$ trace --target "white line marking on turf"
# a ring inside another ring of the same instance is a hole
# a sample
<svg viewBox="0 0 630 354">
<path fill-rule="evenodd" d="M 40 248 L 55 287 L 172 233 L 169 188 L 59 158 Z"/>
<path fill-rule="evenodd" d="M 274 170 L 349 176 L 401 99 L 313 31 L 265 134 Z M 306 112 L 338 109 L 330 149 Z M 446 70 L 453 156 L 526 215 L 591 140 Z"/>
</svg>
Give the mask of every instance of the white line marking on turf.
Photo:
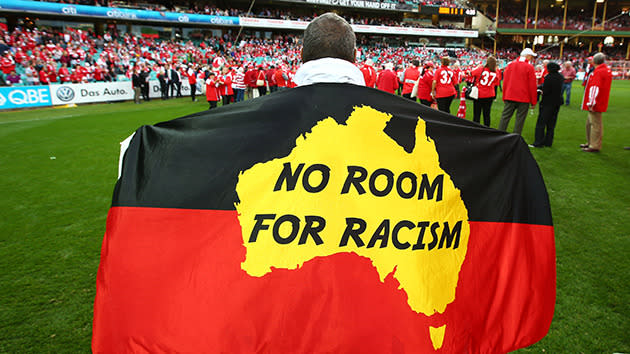
<svg viewBox="0 0 630 354">
<path fill-rule="evenodd" d="M 26 122 L 41 121 L 56 120 L 69 118 L 78 116 L 78 114 L 74 115 L 67 115 L 58 117 L 50 118 L 37 118 L 25 120 L 5 121 L 0 121 L 0 125 L 3 124 L 19 123 Z"/>
</svg>

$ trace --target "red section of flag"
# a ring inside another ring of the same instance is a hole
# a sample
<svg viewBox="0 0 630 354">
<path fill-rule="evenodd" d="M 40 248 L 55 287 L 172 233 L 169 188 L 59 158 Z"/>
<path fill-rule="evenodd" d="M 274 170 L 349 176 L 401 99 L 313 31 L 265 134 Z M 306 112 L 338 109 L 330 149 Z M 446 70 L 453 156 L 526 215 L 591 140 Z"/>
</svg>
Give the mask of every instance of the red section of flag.
<svg viewBox="0 0 630 354">
<path fill-rule="evenodd" d="M 390 274 L 382 284 L 369 259 L 350 253 L 312 259 L 297 270 L 276 269 L 262 277 L 250 277 L 239 266 L 246 256 L 236 211 L 114 207 L 110 210 L 97 280 L 94 321 L 93 352 L 272 352 L 424 352 L 433 350 L 428 327 L 447 324 L 442 352 L 505 352 L 536 342 L 548 332 L 555 301 L 555 257 L 552 226 L 500 223 L 472 222 L 467 255 L 461 271 L 455 301 L 449 305 L 444 313 L 429 317 L 411 311 L 404 291 L 398 289 L 398 282 Z"/>
</svg>

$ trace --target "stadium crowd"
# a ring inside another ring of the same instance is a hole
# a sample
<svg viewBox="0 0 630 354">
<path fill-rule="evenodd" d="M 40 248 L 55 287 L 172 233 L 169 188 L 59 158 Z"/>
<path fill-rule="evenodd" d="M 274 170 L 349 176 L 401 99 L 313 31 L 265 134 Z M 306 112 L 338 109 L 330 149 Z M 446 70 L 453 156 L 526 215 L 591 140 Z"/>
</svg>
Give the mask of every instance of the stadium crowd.
<svg viewBox="0 0 630 354">
<path fill-rule="evenodd" d="M 563 10 L 559 7 L 553 8 L 540 9 L 537 18 L 534 13 L 534 9 L 530 9 L 527 19 L 527 24 L 528 28 L 554 29 L 562 29 L 564 16 Z M 572 9 L 567 12 L 565 30 L 588 30 L 594 27 L 599 29 L 602 28 L 602 17 L 596 17 L 593 25 L 592 13 L 590 14 L 582 8 L 580 9 Z M 525 23 L 525 9 L 511 4 L 501 5 L 499 17 L 499 27 L 523 27 Z M 603 27 L 606 30 L 630 30 L 630 17 L 626 16 L 618 17 L 611 21 L 610 19 L 617 14 L 610 13 Z M 495 10 L 490 7 L 485 15 L 494 20 L 495 14 Z"/>
<path fill-rule="evenodd" d="M 68 29 L 62 32 L 50 32 L 36 29 L 26 29 L 18 27 L 12 33 L 0 31 L 0 65 L 3 75 L 2 79 L 6 85 L 33 85 L 60 82 L 93 82 L 130 80 L 136 66 L 142 65 L 149 73 L 149 79 L 157 79 L 160 71 L 170 65 L 178 66 L 182 70 L 191 66 L 207 67 L 211 71 L 213 64 L 215 69 L 224 62 L 231 67 L 245 69 L 252 66 L 268 69 L 271 65 L 282 68 L 289 74 L 295 71 L 300 62 L 300 39 L 293 35 L 278 35 L 270 39 L 243 36 L 236 44 L 236 38 L 225 35 L 221 37 L 208 37 L 201 41 L 181 40 L 168 41 L 125 34 L 120 37 L 115 31 L 99 36 L 83 30 Z M 443 53 L 441 49 L 401 46 L 390 46 L 384 43 L 370 44 L 359 36 L 357 57 L 360 62 L 370 59 L 376 69 L 382 70 L 386 63 L 390 63 L 400 71 L 409 66 L 412 60 L 439 62 Z M 469 48 L 449 50 L 449 54 L 462 69 L 471 69 L 482 63 L 489 54 L 482 50 Z M 562 59 L 572 61 L 577 69 L 586 67 L 587 51 L 566 47 Z M 497 66 L 502 69 L 509 61 L 518 57 L 521 48 L 515 47 L 497 48 Z M 539 53 L 538 60 L 558 59 L 558 48 L 547 48 Z M 609 58 L 623 58 L 623 49 L 608 50 Z"/>
<path fill-rule="evenodd" d="M 200 6 L 193 3 L 192 5 L 188 2 L 180 4 L 176 2 L 169 1 L 166 5 L 158 4 L 152 4 L 144 2 L 140 3 L 136 1 L 125 1 L 115 0 L 111 1 L 101 0 L 44 0 L 48 2 L 53 2 L 97 6 L 120 7 L 136 8 L 140 9 L 160 11 L 189 8 L 191 13 L 208 13 L 207 9 L 209 7 L 204 7 L 204 12 L 200 11 Z M 373 1 L 385 3 L 396 3 L 414 5 L 450 7 L 457 7 L 459 6 L 456 1 L 452 0 L 373 0 Z"/>
<path fill-rule="evenodd" d="M 206 3 L 202 5 L 194 3 L 188 3 L 185 5 L 170 4 L 167 6 L 142 3 L 135 3 L 118 1 L 106 2 L 97 0 L 84 2 L 71 0 L 67 3 L 78 3 L 95 6 L 121 7 L 134 8 L 156 11 L 173 11 L 183 13 L 189 13 L 219 16 L 238 16 L 301 21 L 310 21 L 319 15 L 308 8 L 293 7 L 290 9 L 259 7 L 255 7 L 251 9 L 227 8 L 222 8 L 215 5 Z M 341 10 L 339 15 L 345 18 L 349 23 L 354 24 L 385 26 L 410 27 L 451 28 L 459 28 L 451 24 L 444 26 L 432 25 L 430 21 L 404 21 L 401 14 L 388 14 L 388 16 L 363 16 L 352 14 L 345 14 Z M 452 1 L 424 1 L 420 4 L 427 6 L 438 6 L 457 7 L 456 3 Z M 67 2 L 63 0 L 59 2 Z"/>
</svg>

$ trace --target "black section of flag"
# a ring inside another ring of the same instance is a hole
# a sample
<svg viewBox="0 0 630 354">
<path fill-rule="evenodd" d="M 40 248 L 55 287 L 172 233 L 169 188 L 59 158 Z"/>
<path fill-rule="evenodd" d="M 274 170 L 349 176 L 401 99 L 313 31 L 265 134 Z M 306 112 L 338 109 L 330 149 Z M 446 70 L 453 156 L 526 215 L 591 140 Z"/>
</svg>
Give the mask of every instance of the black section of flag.
<svg viewBox="0 0 630 354">
<path fill-rule="evenodd" d="M 232 210 L 238 197 L 235 191 L 238 174 L 257 163 L 287 156 L 294 147 L 296 138 L 308 132 L 321 120 L 331 117 L 343 125 L 355 107 L 365 105 L 394 116 L 383 131 L 408 152 L 413 150 L 417 117 L 421 117 L 426 123 L 428 137 L 434 140 L 441 166 L 450 176 L 456 187 L 460 189 L 471 221 L 511 222 L 546 225 L 552 224 L 547 193 L 538 167 L 521 137 L 485 127 L 429 108 L 400 97 L 377 90 L 348 84 L 316 84 L 279 92 L 242 103 L 230 105 L 138 129 L 124 157 L 123 173 L 114 190 L 113 206 L 133 206 L 171 208 Z"/>
</svg>

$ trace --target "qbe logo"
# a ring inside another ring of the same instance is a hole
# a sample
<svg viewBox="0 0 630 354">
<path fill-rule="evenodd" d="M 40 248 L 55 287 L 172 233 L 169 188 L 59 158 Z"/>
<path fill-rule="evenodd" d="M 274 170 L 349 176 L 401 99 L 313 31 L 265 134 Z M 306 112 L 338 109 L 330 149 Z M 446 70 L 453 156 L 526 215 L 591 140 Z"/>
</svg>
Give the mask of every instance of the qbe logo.
<svg viewBox="0 0 630 354">
<path fill-rule="evenodd" d="M 66 86 L 62 86 L 57 89 L 56 94 L 57 98 L 64 102 L 68 102 L 75 98 L 75 93 L 74 90 L 70 87 Z"/>
</svg>

